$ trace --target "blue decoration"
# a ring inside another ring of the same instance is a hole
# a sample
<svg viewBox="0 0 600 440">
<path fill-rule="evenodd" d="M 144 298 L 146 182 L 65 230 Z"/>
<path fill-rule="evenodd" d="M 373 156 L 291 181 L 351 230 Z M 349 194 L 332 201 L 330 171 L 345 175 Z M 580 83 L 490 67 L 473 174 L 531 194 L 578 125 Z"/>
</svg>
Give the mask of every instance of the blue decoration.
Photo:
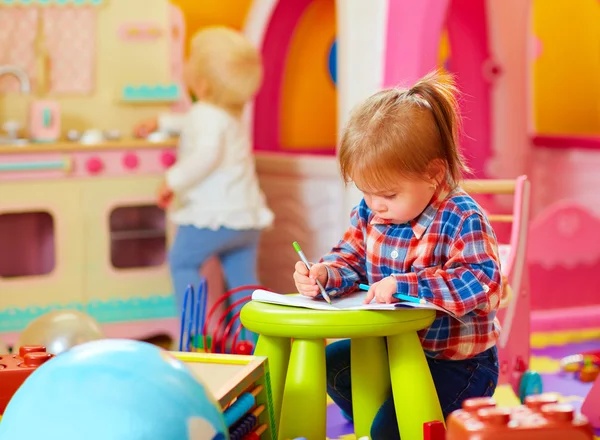
<svg viewBox="0 0 600 440">
<path fill-rule="evenodd" d="M 332 80 L 334 84 L 337 84 L 337 40 L 334 40 L 330 49 L 328 59 L 328 63 L 329 73 Z"/>
<path fill-rule="evenodd" d="M 4 412 L 0 426 L 0 438 L 81 440 L 129 440 L 133 439 L 196 440 L 226 439 L 228 431 L 219 405 L 205 387 L 195 379 L 185 364 L 160 348 L 141 341 L 106 339 L 79 345 L 46 362 L 34 372 L 17 391 Z"/>
<path fill-rule="evenodd" d="M 125 86 L 122 91 L 122 100 L 130 102 L 155 102 L 159 101 L 172 102 L 177 101 L 180 97 L 180 87 L 176 84 L 171 84 L 169 85 L 141 85 L 137 86 L 129 85 Z"/>
</svg>

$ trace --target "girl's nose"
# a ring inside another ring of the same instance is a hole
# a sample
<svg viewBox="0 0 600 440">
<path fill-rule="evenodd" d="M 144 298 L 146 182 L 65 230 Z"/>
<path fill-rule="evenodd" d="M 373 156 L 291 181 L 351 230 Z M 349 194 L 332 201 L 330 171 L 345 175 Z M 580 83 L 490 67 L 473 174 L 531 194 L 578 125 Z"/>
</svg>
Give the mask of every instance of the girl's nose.
<svg viewBox="0 0 600 440">
<path fill-rule="evenodd" d="M 373 201 L 373 210 L 374 210 L 379 213 L 385 212 L 387 211 L 387 207 L 384 201 L 378 198 L 374 198 Z"/>
</svg>

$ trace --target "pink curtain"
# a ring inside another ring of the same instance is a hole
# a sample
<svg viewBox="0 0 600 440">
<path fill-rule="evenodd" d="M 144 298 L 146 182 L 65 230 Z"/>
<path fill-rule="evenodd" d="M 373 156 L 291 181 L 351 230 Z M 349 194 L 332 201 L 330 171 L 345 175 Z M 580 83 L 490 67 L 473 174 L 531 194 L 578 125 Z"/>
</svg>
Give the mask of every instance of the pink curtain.
<svg viewBox="0 0 600 440">
<path fill-rule="evenodd" d="M 94 81 L 94 72 L 96 53 L 96 7 L 74 7 L 60 6 L 58 7 L 45 7 L 41 9 L 46 43 L 50 58 L 50 93 L 59 93 L 89 94 L 93 91 Z"/>
<path fill-rule="evenodd" d="M 24 69 L 27 73 L 32 83 L 35 75 L 35 51 L 34 45 L 38 24 L 38 9 L 29 7 L 0 7 L 0 65 L 14 65 Z M 19 85 L 16 79 L 11 76 L 5 75 L 0 78 L 0 93 L 15 92 L 19 90 Z"/>
</svg>

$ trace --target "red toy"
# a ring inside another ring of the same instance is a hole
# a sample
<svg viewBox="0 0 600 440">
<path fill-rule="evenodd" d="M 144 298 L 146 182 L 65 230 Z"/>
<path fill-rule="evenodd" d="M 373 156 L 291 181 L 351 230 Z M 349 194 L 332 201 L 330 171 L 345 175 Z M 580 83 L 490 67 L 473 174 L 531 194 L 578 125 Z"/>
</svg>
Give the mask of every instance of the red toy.
<svg viewBox="0 0 600 440">
<path fill-rule="evenodd" d="M 251 355 L 254 350 L 254 345 L 252 341 L 246 340 L 239 340 L 243 327 L 239 319 L 239 312 L 231 316 L 233 309 L 251 300 L 251 295 L 244 296 L 228 306 L 221 316 L 217 316 L 216 312 L 220 304 L 225 301 L 228 297 L 243 291 L 252 291 L 258 289 L 269 290 L 264 287 L 257 285 L 249 285 L 247 286 L 241 286 L 231 290 L 222 295 L 213 305 L 209 311 L 203 325 L 201 335 L 203 339 L 203 347 L 209 347 L 209 351 L 216 353 L 224 353 L 231 352 L 242 355 Z M 212 344 L 208 344 L 208 337 L 213 318 L 215 321 L 211 337 Z"/>
<path fill-rule="evenodd" d="M 55 356 L 46 351 L 46 347 L 39 345 L 21 346 L 18 354 L 8 354 L 0 355 L 0 415 L 3 414 L 11 398 L 22 384 L 33 371 L 48 360 Z"/>
<path fill-rule="evenodd" d="M 451 413 L 447 421 L 446 440 L 580 440 L 593 440 L 594 436 L 593 429 L 586 416 L 576 414 L 572 406 L 558 403 L 555 395 L 545 394 L 526 397 L 524 405 L 514 408 L 498 408 L 492 398 L 480 398 L 465 400 L 462 409 Z"/>
</svg>

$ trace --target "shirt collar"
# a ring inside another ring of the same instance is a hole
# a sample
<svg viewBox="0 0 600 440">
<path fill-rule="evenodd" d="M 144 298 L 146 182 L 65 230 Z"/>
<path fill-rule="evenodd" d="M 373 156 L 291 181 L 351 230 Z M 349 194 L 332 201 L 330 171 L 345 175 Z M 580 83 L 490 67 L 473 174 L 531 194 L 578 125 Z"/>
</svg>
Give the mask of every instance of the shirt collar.
<svg viewBox="0 0 600 440">
<path fill-rule="evenodd" d="M 452 190 L 450 186 L 445 182 L 438 187 L 433 195 L 431 200 L 422 213 L 414 219 L 409 222 L 410 225 L 416 238 L 420 240 L 436 216 L 442 203 Z M 381 224 L 388 225 L 393 223 L 391 221 L 382 219 L 374 215 L 369 224 Z"/>
</svg>

